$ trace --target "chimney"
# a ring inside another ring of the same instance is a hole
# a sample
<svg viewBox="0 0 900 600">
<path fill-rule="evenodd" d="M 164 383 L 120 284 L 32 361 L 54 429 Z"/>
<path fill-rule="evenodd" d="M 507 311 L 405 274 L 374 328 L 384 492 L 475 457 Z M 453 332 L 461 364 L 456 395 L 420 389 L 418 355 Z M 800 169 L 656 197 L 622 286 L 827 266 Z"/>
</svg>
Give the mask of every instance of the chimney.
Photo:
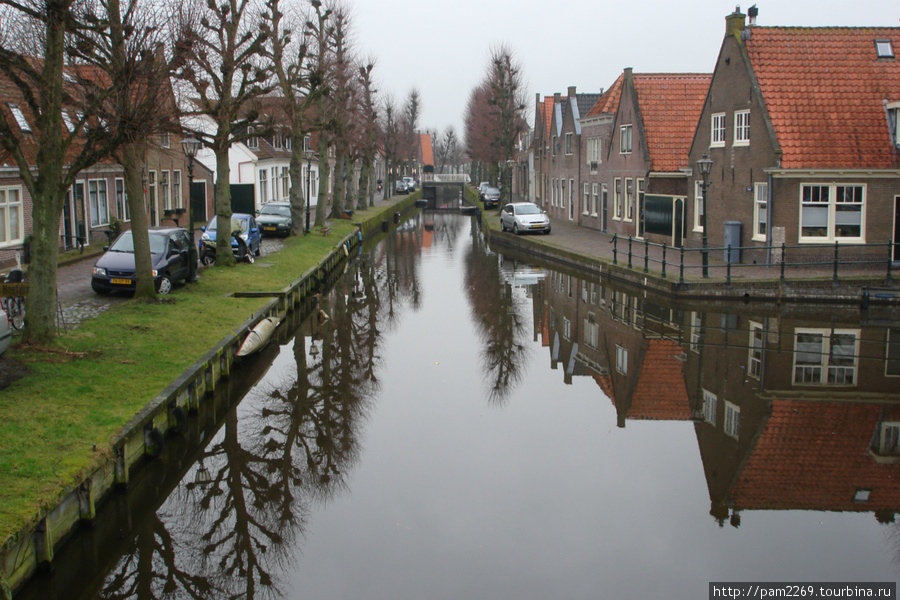
<svg viewBox="0 0 900 600">
<path fill-rule="evenodd" d="M 749 25 L 752 26 L 756 26 L 756 21 L 758 14 L 758 7 L 754 4 L 748 9 Z"/>
<path fill-rule="evenodd" d="M 567 89 L 567 93 L 569 98 L 574 98 L 576 95 L 576 86 L 569 86 Z"/>
<path fill-rule="evenodd" d="M 557 92 L 555 93 L 554 94 L 554 106 L 560 104 L 561 100 L 561 93 Z"/>
<path fill-rule="evenodd" d="M 731 35 L 737 37 L 739 40 L 746 26 L 746 20 L 745 22 L 746 15 L 740 12 L 740 7 L 737 6 L 734 13 L 731 14 L 726 17 L 726 36 Z"/>
</svg>

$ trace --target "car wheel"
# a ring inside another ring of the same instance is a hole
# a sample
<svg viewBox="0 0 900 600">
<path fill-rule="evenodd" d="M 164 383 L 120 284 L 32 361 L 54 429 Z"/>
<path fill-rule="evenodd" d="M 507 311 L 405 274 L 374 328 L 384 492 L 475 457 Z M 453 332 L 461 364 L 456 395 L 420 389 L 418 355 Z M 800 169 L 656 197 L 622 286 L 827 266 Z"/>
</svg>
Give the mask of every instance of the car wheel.
<svg viewBox="0 0 900 600">
<path fill-rule="evenodd" d="M 513 226 L 513 233 L 516 235 L 520 235 L 521 233 L 521 231 L 520 231 L 517 223 L 514 223 Z"/>
<path fill-rule="evenodd" d="M 173 284 L 171 279 L 168 274 L 162 274 L 157 283 L 157 293 L 161 295 L 166 295 L 170 293 L 173 288 Z"/>
<path fill-rule="evenodd" d="M 248 252 L 245 258 L 248 263 L 253 264 L 254 262 L 254 257 L 252 252 Z"/>
<path fill-rule="evenodd" d="M 507 229 L 504 221 L 501 218 L 501 231 L 505 232 Z"/>
<path fill-rule="evenodd" d="M 201 253 L 200 260 L 201 264 L 205 266 L 211 266 L 215 264 L 216 259 L 215 254 L 209 252 Z"/>
<path fill-rule="evenodd" d="M 255 252 L 255 256 L 257 257 L 261 256 L 261 245 L 257 245 Z"/>
<path fill-rule="evenodd" d="M 552 230 L 548 227 L 544 232 L 545 235 L 549 235 L 551 231 Z"/>
</svg>

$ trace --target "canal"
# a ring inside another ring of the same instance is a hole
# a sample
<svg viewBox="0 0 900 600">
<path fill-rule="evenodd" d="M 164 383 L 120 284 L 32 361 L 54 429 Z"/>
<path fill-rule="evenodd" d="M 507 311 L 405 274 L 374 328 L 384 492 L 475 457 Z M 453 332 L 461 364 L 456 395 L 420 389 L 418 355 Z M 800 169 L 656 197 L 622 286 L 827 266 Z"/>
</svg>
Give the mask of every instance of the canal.
<svg viewBox="0 0 900 600">
<path fill-rule="evenodd" d="M 389 599 L 706 598 L 710 581 L 898 581 L 900 559 L 900 323 L 895 312 L 813 307 L 677 303 L 614 287 L 600 278 L 564 272 L 490 251 L 473 217 L 447 213 L 419 214 L 351 263 L 345 276 L 309 316 L 284 324 L 276 342 L 239 369 L 226 386 L 131 484 L 105 504 L 96 523 L 59 552 L 53 573 L 37 577 L 16 599 L 179 598 Z"/>
</svg>

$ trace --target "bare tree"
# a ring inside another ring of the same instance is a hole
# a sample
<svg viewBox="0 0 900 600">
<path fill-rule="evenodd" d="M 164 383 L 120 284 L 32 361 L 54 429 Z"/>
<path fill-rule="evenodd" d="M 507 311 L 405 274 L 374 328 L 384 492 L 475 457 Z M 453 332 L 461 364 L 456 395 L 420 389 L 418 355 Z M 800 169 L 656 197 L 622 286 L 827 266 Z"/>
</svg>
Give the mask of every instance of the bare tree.
<svg viewBox="0 0 900 600">
<path fill-rule="evenodd" d="M 181 79 L 189 84 L 193 96 L 191 105 L 185 109 L 188 115 L 210 120 L 211 126 L 208 130 L 202 123 L 194 128 L 194 133 L 214 152 L 216 160 L 215 209 L 217 217 L 216 265 L 235 265 L 231 246 L 231 206 L 229 150 L 234 143 L 265 133 L 266 126 L 257 122 L 259 116 L 257 100 L 273 88 L 270 82 L 271 63 L 263 61 L 264 47 L 270 30 L 262 21 L 252 0 L 225 0 L 221 3 L 194 0 L 187 3 L 183 12 L 181 36 L 177 43 Z"/>
<path fill-rule="evenodd" d="M 374 206 L 374 199 L 375 191 L 374 178 L 375 158 L 377 150 L 378 128 L 375 98 L 376 91 L 373 86 L 371 74 L 374 68 L 374 58 L 365 64 L 359 67 L 359 81 L 361 92 L 360 112 L 361 112 L 362 154 L 361 181 L 366 183 L 360 186 L 357 208 L 361 210 L 366 209 L 366 200 L 368 197 L 368 206 Z"/>
<path fill-rule="evenodd" d="M 400 122 L 400 136 L 401 141 L 400 154 L 400 158 L 404 163 L 404 174 L 411 174 L 407 169 L 411 169 L 416 157 L 416 151 L 418 142 L 417 135 L 421 110 L 421 96 L 417 88 L 412 88 L 408 94 L 402 110 L 402 116 Z"/>
</svg>

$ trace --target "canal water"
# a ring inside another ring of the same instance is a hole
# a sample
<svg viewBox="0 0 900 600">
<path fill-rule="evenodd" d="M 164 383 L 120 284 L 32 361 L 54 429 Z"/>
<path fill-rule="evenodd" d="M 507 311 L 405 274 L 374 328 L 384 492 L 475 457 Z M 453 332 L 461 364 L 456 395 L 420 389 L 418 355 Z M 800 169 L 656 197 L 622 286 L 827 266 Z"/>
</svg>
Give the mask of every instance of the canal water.
<svg viewBox="0 0 900 600">
<path fill-rule="evenodd" d="M 706 598 L 709 582 L 897 581 L 900 569 L 900 346 L 900 323 L 890 310 L 676 303 L 617 286 L 599 277 L 557 270 L 490 250 L 472 217 L 448 213 L 418 214 L 351 264 L 346 275 L 308 319 L 285 324 L 278 340 L 231 378 L 229 384 L 133 483 L 104 506 L 97 524 L 58 553 L 54 574 L 38 578 L 16 598 L 548 599 Z"/>
</svg>

